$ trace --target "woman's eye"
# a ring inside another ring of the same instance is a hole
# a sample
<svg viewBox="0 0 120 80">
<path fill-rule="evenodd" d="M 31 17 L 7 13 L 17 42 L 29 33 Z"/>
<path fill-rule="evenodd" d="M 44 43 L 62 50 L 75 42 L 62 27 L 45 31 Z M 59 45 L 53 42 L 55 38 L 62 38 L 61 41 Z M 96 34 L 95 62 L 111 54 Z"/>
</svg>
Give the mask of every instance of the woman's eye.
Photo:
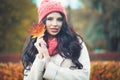
<svg viewBox="0 0 120 80">
<path fill-rule="evenodd" d="M 54 19 L 50 17 L 48 18 L 47 19 L 47 20 L 51 20 Z"/>
<path fill-rule="evenodd" d="M 56 19 L 59 21 L 63 21 L 63 19 L 61 18 Z"/>
</svg>

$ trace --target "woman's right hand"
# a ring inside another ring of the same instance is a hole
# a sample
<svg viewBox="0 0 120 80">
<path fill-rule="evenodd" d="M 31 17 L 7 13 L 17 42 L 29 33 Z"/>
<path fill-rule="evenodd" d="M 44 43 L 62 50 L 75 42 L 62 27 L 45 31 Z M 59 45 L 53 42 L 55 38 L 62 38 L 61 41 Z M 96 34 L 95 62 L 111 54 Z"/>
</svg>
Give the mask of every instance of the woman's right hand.
<svg viewBox="0 0 120 80">
<path fill-rule="evenodd" d="M 35 41 L 34 45 L 37 49 L 38 51 L 38 55 L 41 60 L 43 57 L 44 52 L 43 54 L 44 50 L 44 49 L 46 46 L 46 42 L 42 39 L 44 38 L 37 38 L 36 43 Z"/>
<path fill-rule="evenodd" d="M 46 62 L 46 67 L 48 63 L 49 63 L 50 59 L 50 58 L 47 47 L 46 48 L 47 45 L 45 41 L 44 42 L 43 38 L 37 38 L 37 41 L 34 43 L 36 44 L 34 44 L 38 51 L 38 55 L 40 59 L 43 59 L 44 58 Z"/>
</svg>

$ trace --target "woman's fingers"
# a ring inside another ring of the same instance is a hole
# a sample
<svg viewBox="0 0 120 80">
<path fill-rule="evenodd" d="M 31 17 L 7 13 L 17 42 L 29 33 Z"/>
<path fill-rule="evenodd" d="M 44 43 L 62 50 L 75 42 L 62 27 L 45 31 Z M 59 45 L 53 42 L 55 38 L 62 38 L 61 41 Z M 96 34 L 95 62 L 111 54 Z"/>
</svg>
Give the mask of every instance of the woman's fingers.
<svg viewBox="0 0 120 80">
<path fill-rule="evenodd" d="M 44 38 L 37 38 L 37 41 L 34 43 L 36 44 L 34 44 L 38 51 L 40 59 L 41 58 L 45 58 L 46 62 L 46 66 L 47 64 L 50 60 L 50 58 L 46 44 L 46 42 L 42 39 Z"/>
<path fill-rule="evenodd" d="M 46 42 L 42 39 L 44 38 L 37 38 L 37 40 L 34 44 L 34 45 L 37 49 L 40 54 L 41 52 L 44 56 L 48 56 L 49 54 L 48 55 L 48 50 L 46 44 Z"/>
<path fill-rule="evenodd" d="M 43 38 L 37 38 L 37 42 L 41 44 L 42 45 L 46 45 L 46 43 Z"/>
<path fill-rule="evenodd" d="M 37 38 L 37 40 L 34 45 L 39 51 L 39 48 L 42 47 L 46 46 L 46 42 L 42 39 L 44 38 Z"/>
</svg>

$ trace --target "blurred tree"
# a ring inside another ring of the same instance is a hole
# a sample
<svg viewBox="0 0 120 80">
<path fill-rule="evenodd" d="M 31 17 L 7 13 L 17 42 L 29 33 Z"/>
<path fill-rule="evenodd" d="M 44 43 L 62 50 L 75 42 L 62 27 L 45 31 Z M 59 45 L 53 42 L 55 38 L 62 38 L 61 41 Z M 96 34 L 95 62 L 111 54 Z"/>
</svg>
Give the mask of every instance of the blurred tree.
<svg viewBox="0 0 120 80">
<path fill-rule="evenodd" d="M 74 27 L 78 33 L 79 33 L 84 37 L 87 44 L 91 51 L 92 50 L 97 50 L 99 52 L 103 52 L 107 50 L 114 51 L 120 51 L 120 26 L 119 28 L 120 20 L 120 9 L 119 0 L 88 0 L 78 0 L 83 3 L 84 3 L 84 5 L 78 9 L 71 9 L 69 10 L 70 7 L 67 8 L 68 12 L 71 12 L 67 14 L 69 15 L 69 14 L 71 15 L 67 17 L 71 17 L 69 21 L 74 25 Z"/>
<path fill-rule="evenodd" d="M 102 12 L 102 15 L 100 19 L 101 19 L 103 24 L 104 24 L 104 32 L 106 33 L 104 33 L 106 37 L 107 42 L 109 49 L 109 50 L 114 51 L 119 51 L 120 49 L 120 4 L 119 6 L 120 0 L 91 0 L 93 4 L 93 7 L 97 9 L 97 10 Z"/>
<path fill-rule="evenodd" d="M 36 10 L 36 6 L 33 4 L 31 0 L 7 0 L 9 1 L 4 0 L 0 0 L 0 52 L 9 53 L 15 53 L 19 52 L 20 53 L 22 49 L 23 45 L 25 41 L 25 39 L 27 35 L 27 29 L 34 23 L 32 22 L 36 22 L 37 18 Z"/>
<path fill-rule="evenodd" d="M 69 5 L 68 8 L 65 9 L 68 11 L 68 17 L 71 17 L 67 19 L 69 20 L 68 21 L 72 24 L 74 28 L 77 32 L 78 33 L 84 38 L 84 40 L 86 43 L 89 49 L 89 50 L 93 50 L 92 47 L 93 49 L 94 45 L 90 43 L 95 41 L 93 39 L 92 37 L 89 37 L 88 38 L 89 34 L 91 35 L 89 36 L 93 35 L 91 34 L 90 33 L 90 29 L 95 22 L 97 20 L 92 21 L 94 20 L 90 20 L 92 19 L 90 18 L 95 16 L 92 16 L 96 14 L 93 14 L 93 10 L 90 9 L 88 5 L 90 3 L 87 1 L 83 0 L 79 0 L 79 4 L 81 4 L 83 5 L 76 9 L 69 8 L 71 7 Z M 92 25 L 91 26 L 88 24 L 92 23 Z M 95 32 L 96 31 L 91 31 L 91 32 Z M 72 3 L 71 4 L 72 6 Z M 92 38 L 92 41 L 91 39 Z"/>
</svg>

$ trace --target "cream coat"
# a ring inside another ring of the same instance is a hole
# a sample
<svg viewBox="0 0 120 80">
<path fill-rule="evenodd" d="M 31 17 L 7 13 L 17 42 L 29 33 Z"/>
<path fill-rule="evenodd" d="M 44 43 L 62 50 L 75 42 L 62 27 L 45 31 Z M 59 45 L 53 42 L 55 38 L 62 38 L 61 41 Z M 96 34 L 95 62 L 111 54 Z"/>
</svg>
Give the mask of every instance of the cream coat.
<svg viewBox="0 0 120 80">
<path fill-rule="evenodd" d="M 79 60 L 83 65 L 83 69 L 79 69 L 73 68 L 70 67 L 75 65 L 71 62 L 71 60 L 70 59 L 66 59 L 62 57 L 58 54 L 57 54 L 54 56 L 52 56 L 50 61 L 45 71 L 44 70 L 45 61 L 44 59 L 40 60 L 38 57 L 38 55 L 36 55 L 36 57 L 32 65 L 27 67 L 28 68 L 24 70 L 24 80 L 43 80 L 44 77 L 45 79 L 46 80 L 89 80 L 90 74 L 90 61 L 87 49 L 84 43 L 82 43 L 83 48 L 82 49 L 80 58 L 79 56 Z"/>
</svg>

